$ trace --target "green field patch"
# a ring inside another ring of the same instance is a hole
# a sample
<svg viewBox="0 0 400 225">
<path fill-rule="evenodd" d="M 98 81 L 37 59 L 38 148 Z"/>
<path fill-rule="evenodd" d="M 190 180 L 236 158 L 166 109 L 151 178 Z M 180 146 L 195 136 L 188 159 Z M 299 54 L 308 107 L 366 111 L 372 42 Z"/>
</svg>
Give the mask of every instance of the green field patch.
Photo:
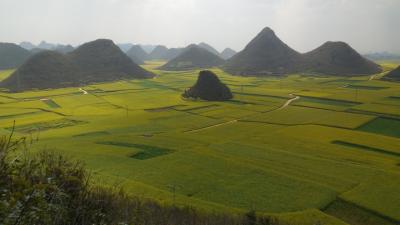
<svg viewBox="0 0 400 225">
<path fill-rule="evenodd" d="M 234 94 L 242 95 L 253 96 L 264 97 L 268 97 L 282 99 L 289 99 L 289 97 L 276 96 L 272 95 L 264 94 L 251 93 L 237 92 L 231 92 Z"/>
<path fill-rule="evenodd" d="M 165 85 L 162 84 L 154 81 L 155 80 L 145 80 L 140 83 L 140 85 L 144 88 L 151 88 L 156 89 L 167 90 L 182 91 L 178 88 L 172 87 Z"/>
<path fill-rule="evenodd" d="M 400 113 L 399 106 L 397 105 L 389 104 L 369 103 L 365 103 L 352 108 L 351 109 L 347 109 L 347 111 L 357 113 L 372 115 L 383 117 L 398 119 L 400 119 Z"/>
<path fill-rule="evenodd" d="M 400 184 L 400 180 L 398 177 L 398 173 L 387 172 L 383 173 L 380 172 L 372 174 L 369 178 L 362 182 L 357 186 L 349 191 L 341 195 L 340 198 L 348 202 L 353 203 L 364 208 L 369 210 L 372 214 L 376 214 L 381 215 L 391 221 L 396 221 L 395 224 L 400 224 L 400 196 L 398 190 Z M 374 224 L 380 224 L 379 222 Z"/>
<path fill-rule="evenodd" d="M 129 89 L 111 90 L 100 90 L 102 89 L 89 90 L 88 93 L 89 93 L 96 96 L 113 95 L 125 94 L 130 93 L 135 93 L 149 89 L 150 88 L 136 88 L 134 89 Z"/>
<path fill-rule="evenodd" d="M 347 86 L 346 87 L 346 88 L 353 89 L 371 90 L 379 90 L 386 89 L 389 87 L 376 86 L 372 86 L 356 85 L 349 85 Z"/>
<path fill-rule="evenodd" d="M 360 149 L 373 152 L 378 153 L 384 154 L 392 156 L 400 157 L 400 153 L 394 152 L 387 150 L 379 148 L 363 145 L 349 142 L 337 140 L 335 140 L 330 143 L 334 144 L 348 147 Z"/>
<path fill-rule="evenodd" d="M 175 109 L 177 107 L 183 107 L 187 105 L 178 104 L 180 105 L 175 105 L 163 107 L 155 108 L 144 109 L 144 111 L 153 112 L 159 112 L 171 110 Z"/>
<path fill-rule="evenodd" d="M 258 87 L 258 85 L 252 84 L 237 84 L 227 83 L 228 86 L 241 87 Z"/>
<path fill-rule="evenodd" d="M 106 142 L 97 142 L 97 144 L 110 145 L 123 147 L 140 149 L 141 151 L 137 152 L 130 156 L 132 158 L 140 160 L 145 160 L 169 154 L 175 151 L 170 149 L 155 146 L 139 144 L 130 143 L 122 142 L 116 142 L 108 141 Z"/>
<path fill-rule="evenodd" d="M 245 105 L 249 104 L 253 105 L 258 103 L 256 103 L 248 101 L 239 100 L 233 99 L 234 100 L 229 100 L 225 102 L 228 103 L 229 103 L 237 105 Z"/>
<path fill-rule="evenodd" d="M 56 103 L 56 102 L 51 99 L 42 99 L 42 102 L 46 104 L 51 108 L 61 108 L 61 106 Z"/>
<path fill-rule="evenodd" d="M 43 131 L 53 129 L 59 129 L 61 128 L 73 126 L 86 123 L 87 122 L 82 121 L 66 119 L 59 119 L 61 120 L 56 120 L 43 122 L 35 123 L 24 125 L 6 128 L 7 130 L 11 130 L 13 129 L 17 132 L 24 133 L 28 133 L 36 131 Z"/>
<path fill-rule="evenodd" d="M 328 105 L 336 106 L 351 107 L 361 104 L 362 103 L 352 101 L 342 100 L 325 98 L 313 97 L 298 95 L 301 97 L 298 103 L 304 102 L 308 102 L 321 104 Z"/>
<path fill-rule="evenodd" d="M 342 220 L 349 224 L 354 225 L 397 225 L 399 222 L 392 219 L 382 215 L 380 215 L 370 210 L 363 208 L 352 203 L 339 198 L 331 203 L 327 208 L 323 210 L 326 214 L 333 216 Z"/>
<path fill-rule="evenodd" d="M 203 113 L 201 113 L 201 115 L 210 117 L 214 118 L 225 119 L 239 119 L 243 117 L 251 115 L 257 113 L 256 111 L 252 111 L 243 107 L 238 107 L 233 109 L 229 107 L 222 107 L 220 108 L 215 110 L 211 110 Z M 231 112 L 228 114 L 225 113 L 229 110 Z"/>
<path fill-rule="evenodd" d="M 32 115 L 40 113 L 43 113 L 40 111 L 32 111 L 34 112 L 29 112 L 16 114 L 6 115 L 0 115 L 0 120 L 3 119 L 8 119 L 15 118 L 28 115 Z"/>
<path fill-rule="evenodd" d="M 336 82 L 341 83 L 355 83 L 360 82 L 360 80 L 356 80 L 344 79 L 336 79 L 332 80 L 324 81 L 320 82 L 320 84 L 332 83 Z"/>
<path fill-rule="evenodd" d="M 377 117 L 377 118 L 366 123 L 356 129 L 362 131 L 366 132 L 379 134 L 389 136 L 396 137 L 400 137 L 400 120 L 382 117 Z"/>
<path fill-rule="evenodd" d="M 220 106 L 216 104 L 212 104 L 210 105 L 206 105 L 200 106 L 189 108 L 179 110 L 179 111 L 190 112 L 199 110 L 213 108 L 215 107 L 219 107 Z"/>
<path fill-rule="evenodd" d="M 92 137 L 102 135 L 109 135 L 110 133 L 106 131 L 93 131 L 95 132 L 80 133 L 82 134 L 73 135 L 73 137 Z"/>
<path fill-rule="evenodd" d="M 289 126 L 310 125 L 316 125 L 333 127 L 345 129 L 354 129 L 367 122 L 375 117 L 369 116 L 349 113 L 329 110 L 323 109 L 309 108 L 301 106 L 295 106 L 289 106 L 281 110 L 272 111 L 268 113 L 256 114 L 253 116 L 249 117 L 241 121 L 252 122 L 256 122 L 273 124 Z"/>
<path fill-rule="evenodd" d="M 17 98 L 5 95 L 0 95 L 0 97 L 11 100 L 20 100 Z"/>
<path fill-rule="evenodd" d="M 66 92 L 60 91 L 60 93 L 56 93 L 47 95 L 44 95 L 47 93 L 41 92 L 33 94 L 34 93 L 20 96 L 19 95 L 17 99 L 27 101 L 31 101 L 36 100 L 53 98 L 60 97 L 64 97 L 80 95 L 83 93 L 81 92 Z"/>
<path fill-rule="evenodd" d="M 397 103 L 400 103 L 400 96 L 390 96 L 386 98 L 389 99 L 387 100 L 393 101 Z"/>
</svg>

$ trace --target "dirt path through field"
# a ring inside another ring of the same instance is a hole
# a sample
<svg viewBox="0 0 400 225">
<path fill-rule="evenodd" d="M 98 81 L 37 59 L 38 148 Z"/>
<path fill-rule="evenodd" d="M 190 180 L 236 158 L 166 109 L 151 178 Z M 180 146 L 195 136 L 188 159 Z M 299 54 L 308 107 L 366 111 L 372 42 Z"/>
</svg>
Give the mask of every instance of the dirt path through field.
<svg viewBox="0 0 400 225">
<path fill-rule="evenodd" d="M 80 91 L 85 95 L 89 94 L 88 93 L 87 91 L 81 88 L 79 88 L 79 92 Z"/>
<path fill-rule="evenodd" d="M 374 79 L 376 79 L 374 78 L 378 75 L 374 74 L 376 75 L 372 75 L 370 76 L 368 81 L 370 81 Z"/>
<path fill-rule="evenodd" d="M 292 94 L 290 94 L 290 96 L 294 96 L 293 98 L 288 100 L 289 101 L 285 101 L 287 102 L 279 108 L 273 111 L 275 111 L 281 110 L 289 106 L 292 102 L 297 100 L 301 98 L 298 96 L 296 96 Z"/>
<path fill-rule="evenodd" d="M 238 122 L 238 119 L 234 119 L 236 120 L 233 120 L 217 124 L 205 127 L 192 130 L 188 131 L 185 131 L 185 133 L 192 133 L 209 129 L 221 126 Z M 288 100 L 280 107 L 276 109 L 267 112 L 271 112 L 281 110 L 289 106 L 292 102 L 297 100 L 301 98 L 300 97 L 293 94 L 289 94 L 290 96 L 294 96 L 294 97 Z"/>
</svg>

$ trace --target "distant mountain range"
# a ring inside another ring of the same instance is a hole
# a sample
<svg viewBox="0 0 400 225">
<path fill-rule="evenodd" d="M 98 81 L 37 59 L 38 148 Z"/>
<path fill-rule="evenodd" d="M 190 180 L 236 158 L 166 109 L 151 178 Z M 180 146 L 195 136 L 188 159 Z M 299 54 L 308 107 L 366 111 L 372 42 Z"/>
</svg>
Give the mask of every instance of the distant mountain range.
<svg viewBox="0 0 400 225">
<path fill-rule="evenodd" d="M 230 48 L 226 48 L 220 53 L 220 57 L 226 60 L 230 59 L 231 58 L 238 53 L 234 50 Z"/>
<path fill-rule="evenodd" d="M 89 84 L 93 82 L 104 82 L 122 79 L 149 78 L 154 76 L 152 73 L 145 70 L 136 64 L 114 44 L 111 40 L 100 39 L 82 45 L 70 53 L 64 54 L 54 51 L 47 50 L 36 54 L 31 57 L 10 76 L 0 83 L 0 87 L 6 88 L 14 92 L 36 89 L 58 88 L 62 87 L 79 86 Z"/>
<path fill-rule="evenodd" d="M 145 63 L 143 62 L 148 59 L 148 53 L 145 51 L 143 49 L 140 45 L 133 45 L 126 53 L 135 63 L 140 65 Z"/>
<path fill-rule="evenodd" d="M 372 53 L 364 54 L 364 58 L 365 57 L 368 59 L 375 61 L 393 60 L 400 60 L 400 54 L 391 53 L 385 52 L 379 52 L 375 53 Z"/>
<path fill-rule="evenodd" d="M 229 48 L 224 49 L 220 54 L 214 47 L 204 42 L 197 44 L 193 44 L 187 47 L 175 48 L 168 48 L 162 45 L 136 45 L 129 43 L 124 43 L 118 44 L 119 49 L 127 55 L 136 64 L 144 64 L 146 60 L 158 60 L 169 61 L 161 68 L 167 70 L 181 70 L 197 68 L 205 68 L 217 66 L 221 66 L 224 70 L 232 74 L 246 76 L 251 75 L 255 76 L 278 75 L 293 73 L 324 74 L 331 75 L 362 75 L 379 73 L 381 70 L 380 66 L 371 61 L 400 59 L 400 56 L 388 53 L 379 53 L 369 54 L 362 56 L 346 43 L 342 42 L 327 42 L 314 50 L 304 54 L 298 52 L 288 46 L 280 39 L 276 35 L 273 30 L 267 27 L 262 30 L 243 50 L 238 53 Z M 55 44 L 42 41 L 39 45 L 35 45 L 29 42 L 21 42 L 19 46 L 8 43 L 3 43 L 0 46 L 0 69 L 16 68 L 26 61 L 31 56 L 49 50 L 64 54 L 68 54 L 74 52 L 74 47 L 70 45 Z"/>
<path fill-rule="evenodd" d="M 134 45 L 135 44 L 129 43 L 119 43 L 121 44 L 117 44 L 117 45 L 122 51 L 126 53 L 127 51 L 131 49 Z"/>
<path fill-rule="evenodd" d="M 30 42 L 25 42 L 27 41 L 19 43 L 19 46 L 25 49 L 30 51 L 34 54 L 40 52 L 44 50 L 51 50 L 56 51 L 62 53 L 66 53 L 70 52 L 74 50 L 74 48 L 72 45 L 66 44 L 68 45 L 61 44 L 57 44 L 49 43 L 45 41 L 40 42 L 38 45 L 35 45 Z"/>
<path fill-rule="evenodd" d="M 24 63 L 28 58 L 38 53 L 49 50 L 54 51 L 65 54 L 71 52 L 75 49 L 72 45 L 54 44 L 43 41 L 39 45 L 35 45 L 30 42 L 22 42 L 18 45 L 13 43 L 0 43 L 0 70 L 9 69 L 13 69 L 18 67 Z"/>
</svg>

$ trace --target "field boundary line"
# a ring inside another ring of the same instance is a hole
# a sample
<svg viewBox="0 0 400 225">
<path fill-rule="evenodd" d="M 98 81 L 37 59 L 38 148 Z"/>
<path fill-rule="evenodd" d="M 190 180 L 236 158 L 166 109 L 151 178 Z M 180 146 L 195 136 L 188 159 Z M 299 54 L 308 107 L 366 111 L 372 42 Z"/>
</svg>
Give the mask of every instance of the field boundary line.
<svg viewBox="0 0 400 225">
<path fill-rule="evenodd" d="M 247 115 L 246 117 L 242 117 L 242 119 L 237 119 L 221 123 L 205 127 L 197 129 L 186 131 L 183 133 L 192 133 L 209 129 L 225 125 L 235 123 L 241 121 L 243 121 L 243 118 L 249 117 Z M 301 98 L 300 97 L 293 94 L 290 94 L 290 96 L 296 96 L 288 100 L 280 107 L 275 109 L 269 110 L 265 112 L 260 112 L 261 114 L 263 113 L 267 113 L 276 111 L 281 110 L 289 106 L 292 102 L 297 100 Z M 256 115 L 260 113 L 257 113 L 253 115 Z"/>
<path fill-rule="evenodd" d="M 217 124 L 201 128 L 187 131 L 183 132 L 186 133 L 192 133 L 205 130 L 208 129 L 217 127 L 225 125 L 235 123 L 239 121 L 236 119 L 237 120 L 233 120 Z"/>
</svg>

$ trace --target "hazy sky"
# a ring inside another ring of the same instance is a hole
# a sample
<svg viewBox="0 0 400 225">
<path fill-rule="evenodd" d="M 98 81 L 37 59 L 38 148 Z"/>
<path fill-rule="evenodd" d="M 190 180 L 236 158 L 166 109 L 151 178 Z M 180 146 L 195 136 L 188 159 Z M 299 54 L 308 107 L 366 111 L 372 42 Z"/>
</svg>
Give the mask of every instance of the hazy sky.
<svg viewBox="0 0 400 225">
<path fill-rule="evenodd" d="M 30 41 L 36 44 L 42 40 L 50 42 L 78 44 L 99 38 L 109 38 L 118 43 L 127 42 L 149 44 L 163 44 L 169 47 L 182 46 L 203 41 L 208 43 L 220 50 L 226 47 L 231 47 L 240 51 L 263 27 L 270 26 L 282 40 L 298 51 L 303 52 L 310 50 L 329 40 L 335 41 L 339 40 L 347 42 L 362 53 L 376 51 L 400 52 L 400 0 L 0 0 L 0 42 L 11 42 Z"/>
</svg>

